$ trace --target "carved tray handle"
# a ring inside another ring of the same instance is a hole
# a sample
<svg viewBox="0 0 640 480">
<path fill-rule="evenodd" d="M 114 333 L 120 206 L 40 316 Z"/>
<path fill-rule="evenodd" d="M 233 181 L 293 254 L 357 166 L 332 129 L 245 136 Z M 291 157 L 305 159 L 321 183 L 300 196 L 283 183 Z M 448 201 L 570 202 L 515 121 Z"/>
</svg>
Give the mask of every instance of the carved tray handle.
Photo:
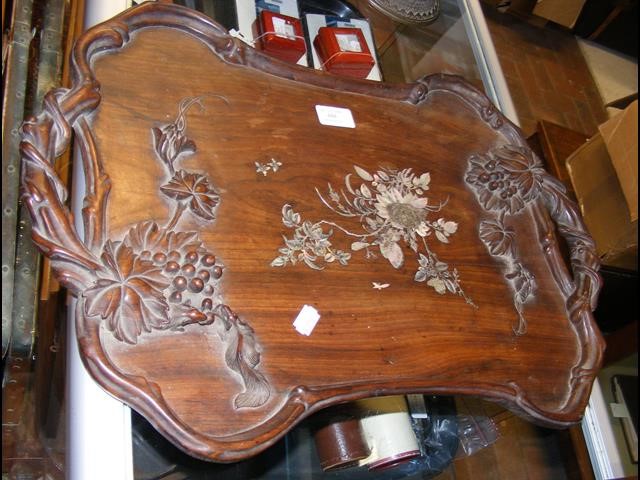
<svg viewBox="0 0 640 480">
<path fill-rule="evenodd" d="M 540 160 L 528 145 L 520 129 L 505 117 L 484 94 L 457 76 L 438 74 L 426 77 L 418 81 L 409 100 L 417 104 L 425 100 L 431 92 L 440 91 L 452 93 L 473 108 L 485 122 L 505 138 L 506 143 L 493 151 L 486 157 L 506 157 L 508 161 L 520 162 L 517 168 L 529 176 L 530 184 L 525 188 L 532 214 L 539 226 L 540 241 L 552 274 L 566 300 L 567 314 L 578 340 L 580 351 L 571 373 L 571 388 L 576 390 L 564 407 L 554 414 L 540 411 L 540 418 L 553 419 L 560 425 L 574 423 L 566 420 L 569 412 L 583 411 L 588 401 L 593 379 L 601 366 L 605 343 L 591 314 L 596 307 L 599 293 L 602 286 L 602 279 L 598 272 L 600 264 L 593 239 L 587 231 L 576 204 L 567 195 L 565 186 L 545 171 Z M 570 273 L 560 252 L 555 233 L 556 228 L 569 247 L 570 255 Z M 535 418 L 538 409 L 523 398 L 518 398 L 516 402 Z M 487 202 L 483 206 L 488 210 L 514 210 L 513 204 L 498 205 Z"/>
</svg>

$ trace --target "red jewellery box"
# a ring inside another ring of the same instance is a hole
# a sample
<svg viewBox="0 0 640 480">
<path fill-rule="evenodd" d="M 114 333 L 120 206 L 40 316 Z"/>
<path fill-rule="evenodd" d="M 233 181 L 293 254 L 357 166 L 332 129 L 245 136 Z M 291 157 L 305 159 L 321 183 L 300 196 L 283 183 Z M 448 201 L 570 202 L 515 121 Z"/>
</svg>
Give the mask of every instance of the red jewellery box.
<svg viewBox="0 0 640 480">
<path fill-rule="evenodd" d="M 321 27 L 314 41 L 314 45 L 322 63 L 322 69 L 340 75 L 358 78 L 366 78 L 375 64 L 374 58 L 371 54 L 361 29 L 355 28 Z"/>
<path fill-rule="evenodd" d="M 299 19 L 266 10 L 262 10 L 259 14 L 256 23 L 256 32 L 254 32 L 256 40 L 255 47 L 281 60 L 296 64 L 306 52 L 306 46 L 303 35 L 301 23 Z"/>
</svg>

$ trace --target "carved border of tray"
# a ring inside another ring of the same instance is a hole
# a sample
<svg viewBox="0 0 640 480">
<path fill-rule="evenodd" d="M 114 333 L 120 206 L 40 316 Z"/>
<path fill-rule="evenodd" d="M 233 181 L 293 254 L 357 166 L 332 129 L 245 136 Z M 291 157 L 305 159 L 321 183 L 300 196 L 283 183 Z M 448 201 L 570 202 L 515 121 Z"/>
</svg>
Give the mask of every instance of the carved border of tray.
<svg viewBox="0 0 640 480">
<path fill-rule="evenodd" d="M 87 283 L 82 269 L 69 258 L 68 251 L 81 256 L 89 269 L 94 264 L 100 247 L 94 240 L 103 237 L 106 226 L 99 214 L 109 188 L 109 180 L 100 167 L 94 145 L 87 138 L 86 118 L 100 103 L 99 85 L 90 68 L 93 56 L 123 48 L 136 30 L 161 26 L 185 32 L 199 39 L 225 62 L 250 67 L 282 77 L 323 87 L 419 104 L 433 92 L 442 91 L 455 95 L 465 102 L 493 129 L 506 138 L 509 144 L 524 150 L 535 158 L 518 129 L 503 116 L 484 95 L 456 76 L 432 75 L 412 84 L 390 85 L 345 79 L 277 62 L 245 46 L 208 18 L 192 10 L 176 6 L 149 2 L 129 10 L 85 33 L 77 42 L 72 59 L 74 78 L 72 89 L 55 89 L 47 94 L 41 114 L 25 122 L 21 146 L 23 199 L 33 218 L 33 237 L 40 249 L 49 257 L 60 282 L 77 295 Z M 165 401 L 159 386 L 141 377 L 125 375 L 114 366 L 102 348 L 99 336 L 99 321 L 83 315 L 81 296 L 77 306 L 76 329 L 83 360 L 92 377 L 106 390 L 141 413 L 161 432 L 181 448 L 197 457 L 224 462 L 235 461 L 254 455 L 274 443 L 303 418 L 331 404 L 377 395 L 414 392 L 475 395 L 500 403 L 544 425 L 562 427 L 580 421 L 589 397 L 593 381 L 601 363 L 604 343 L 592 317 L 601 285 L 599 262 L 593 241 L 586 232 L 576 206 L 569 199 L 561 182 L 542 172 L 540 195 L 530 203 L 540 242 L 555 280 L 565 296 L 567 311 L 580 351 L 571 373 L 570 392 L 564 404 L 554 411 L 539 408 L 528 399 L 526 394 L 516 383 L 498 384 L 478 382 L 473 386 L 429 387 L 413 380 L 378 384 L 367 382 L 327 386 L 320 389 L 298 386 L 291 390 L 283 406 L 258 428 L 226 436 L 206 435 L 181 422 Z M 53 169 L 53 162 L 69 145 L 73 129 L 80 146 L 80 156 L 86 175 L 86 193 L 83 211 L 83 242 L 74 226 L 73 217 L 66 205 L 67 191 Z M 570 247 L 572 275 L 560 255 L 555 234 L 556 227 Z"/>
</svg>

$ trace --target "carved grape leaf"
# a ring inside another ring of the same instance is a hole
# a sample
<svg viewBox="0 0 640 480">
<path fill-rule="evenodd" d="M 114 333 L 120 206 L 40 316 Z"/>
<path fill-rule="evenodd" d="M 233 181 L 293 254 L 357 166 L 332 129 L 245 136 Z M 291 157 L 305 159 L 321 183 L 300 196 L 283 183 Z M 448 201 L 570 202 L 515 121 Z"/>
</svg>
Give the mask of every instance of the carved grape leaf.
<svg viewBox="0 0 640 480">
<path fill-rule="evenodd" d="M 145 221 L 137 224 L 130 228 L 124 238 L 123 243 L 130 246 L 136 254 L 145 251 L 150 251 L 152 254 L 161 253 L 167 254 L 172 251 L 178 251 L 183 252 L 200 250 L 202 247 L 202 243 L 198 238 L 197 232 L 178 232 L 159 227 L 156 222 L 150 221 Z"/>
<path fill-rule="evenodd" d="M 196 215 L 206 220 L 211 220 L 215 219 L 215 211 L 220 199 L 219 195 L 209 184 L 207 177 L 197 174 L 188 172 L 183 170 L 178 170 L 174 175 L 170 181 L 166 184 L 161 186 L 160 189 L 166 196 L 180 201 L 187 200 L 190 211 Z"/>
<path fill-rule="evenodd" d="M 509 179 L 516 187 L 523 201 L 528 202 L 536 198 L 540 192 L 541 186 L 541 178 L 542 172 L 541 167 L 529 149 L 508 145 L 494 150 L 494 155 L 503 169 L 509 173 Z"/>
<path fill-rule="evenodd" d="M 485 220 L 480 223 L 479 232 L 480 237 L 489 250 L 492 255 L 500 255 L 515 258 L 515 233 L 513 229 L 504 225 L 498 218 L 494 220 Z"/>
<path fill-rule="evenodd" d="M 149 332 L 153 329 L 165 329 L 171 326 L 168 314 L 169 308 L 162 291 L 170 285 L 160 269 L 150 261 L 141 259 L 127 244 L 106 241 L 101 257 L 106 273 L 98 272 L 98 279 L 92 287 L 85 290 L 85 313 L 89 316 L 99 315 L 105 322 L 106 327 L 119 340 L 133 344 L 137 343 L 137 338 L 144 332 Z"/>
</svg>

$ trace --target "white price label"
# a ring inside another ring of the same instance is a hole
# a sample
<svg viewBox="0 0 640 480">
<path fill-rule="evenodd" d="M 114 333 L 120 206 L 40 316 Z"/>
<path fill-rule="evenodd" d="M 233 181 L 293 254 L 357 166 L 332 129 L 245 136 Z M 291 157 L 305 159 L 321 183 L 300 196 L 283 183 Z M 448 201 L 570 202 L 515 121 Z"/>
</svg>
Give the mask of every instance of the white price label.
<svg viewBox="0 0 640 480">
<path fill-rule="evenodd" d="M 308 305 L 304 305 L 293 323 L 293 327 L 301 334 L 307 336 L 311 335 L 320 317 L 320 315 L 317 310 L 313 307 Z"/>
<path fill-rule="evenodd" d="M 273 17 L 273 24 L 276 36 L 284 38 L 293 39 L 295 38 L 295 33 L 294 26 L 286 22 L 283 18 Z"/>
<path fill-rule="evenodd" d="M 346 108 L 334 107 L 322 105 L 316 105 L 315 107 L 319 122 L 323 125 L 347 128 L 355 128 L 355 122 L 351 111 Z"/>
<path fill-rule="evenodd" d="M 359 40 L 358 36 L 354 34 L 336 34 L 335 36 L 339 47 L 341 51 L 346 52 L 355 52 L 359 53 L 363 51 L 362 47 Z"/>
</svg>

